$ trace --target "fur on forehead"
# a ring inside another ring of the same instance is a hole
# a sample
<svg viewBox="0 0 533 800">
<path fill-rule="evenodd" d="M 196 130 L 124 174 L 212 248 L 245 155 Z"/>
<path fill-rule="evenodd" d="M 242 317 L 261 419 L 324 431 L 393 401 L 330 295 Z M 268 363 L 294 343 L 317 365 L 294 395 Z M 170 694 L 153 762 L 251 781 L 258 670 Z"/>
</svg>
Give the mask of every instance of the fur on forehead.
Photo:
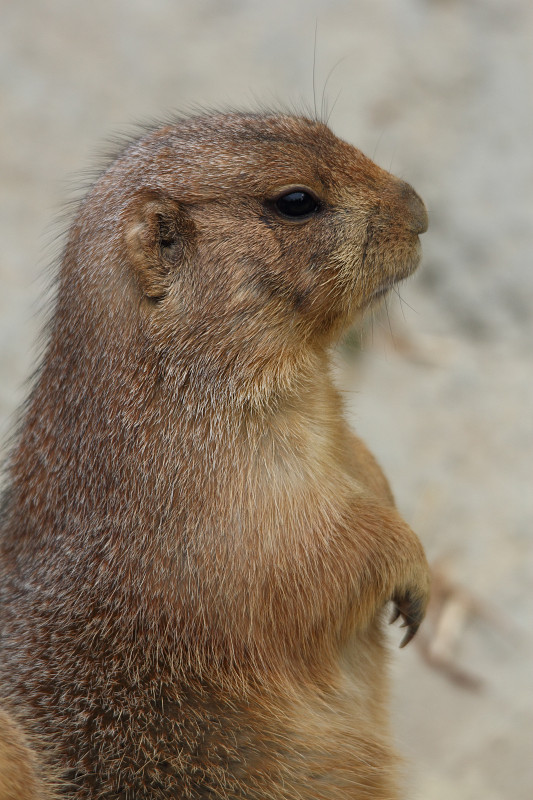
<svg viewBox="0 0 533 800">
<path fill-rule="evenodd" d="M 161 190 L 183 202 L 198 202 L 224 197 L 228 191 L 254 195 L 271 192 L 273 188 L 293 184 L 304 184 L 318 192 L 331 180 L 330 171 L 337 164 L 342 165 L 344 148 L 356 151 L 333 135 L 324 123 L 303 117 L 271 113 L 240 113 L 230 112 L 184 118 L 152 129 L 126 146 L 102 176 L 104 183 L 122 178 L 130 188 Z"/>
</svg>

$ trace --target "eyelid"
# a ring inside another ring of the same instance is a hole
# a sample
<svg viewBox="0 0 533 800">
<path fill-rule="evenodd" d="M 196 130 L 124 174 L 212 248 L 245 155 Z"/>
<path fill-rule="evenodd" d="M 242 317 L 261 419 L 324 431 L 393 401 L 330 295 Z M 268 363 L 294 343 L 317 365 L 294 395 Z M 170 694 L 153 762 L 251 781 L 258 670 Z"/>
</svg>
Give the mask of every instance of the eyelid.
<svg viewBox="0 0 533 800">
<path fill-rule="evenodd" d="M 269 195 L 268 200 L 274 203 L 283 196 L 295 192 L 302 192 L 311 195 L 318 204 L 325 205 L 324 201 L 316 191 L 310 187 L 303 184 L 288 184 L 276 190 L 273 194 Z"/>
</svg>

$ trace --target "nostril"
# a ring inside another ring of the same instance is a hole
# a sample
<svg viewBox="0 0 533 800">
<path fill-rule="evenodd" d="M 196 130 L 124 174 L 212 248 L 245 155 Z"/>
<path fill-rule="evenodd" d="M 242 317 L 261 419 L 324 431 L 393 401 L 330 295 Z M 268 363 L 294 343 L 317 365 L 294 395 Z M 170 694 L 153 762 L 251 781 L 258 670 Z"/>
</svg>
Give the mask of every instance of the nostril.
<svg viewBox="0 0 533 800">
<path fill-rule="evenodd" d="M 407 220 L 412 231 L 417 234 L 421 234 L 427 231 L 428 225 L 428 216 L 424 202 L 409 184 L 403 183 L 401 189 L 401 195 L 407 210 Z"/>
</svg>

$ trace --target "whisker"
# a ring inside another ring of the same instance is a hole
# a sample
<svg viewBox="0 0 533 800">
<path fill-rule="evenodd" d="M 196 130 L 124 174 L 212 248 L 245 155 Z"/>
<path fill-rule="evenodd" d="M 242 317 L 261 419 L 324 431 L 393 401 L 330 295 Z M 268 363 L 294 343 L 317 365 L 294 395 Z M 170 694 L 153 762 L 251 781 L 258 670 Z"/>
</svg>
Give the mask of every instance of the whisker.
<svg viewBox="0 0 533 800">
<path fill-rule="evenodd" d="M 405 322 L 406 320 L 405 314 L 404 310 L 403 305 L 403 300 L 398 290 L 393 286 L 392 288 L 398 297 L 400 302 L 400 306 L 403 318 Z"/>
<path fill-rule="evenodd" d="M 392 172 L 392 168 L 394 159 L 396 154 L 397 148 L 397 143 L 395 143 L 391 157 L 390 162 L 389 168 L 389 172 Z"/>
<path fill-rule="evenodd" d="M 385 128 L 384 130 L 383 128 L 379 136 L 372 155 L 372 159 L 374 162 L 376 158 L 376 154 L 380 144 L 381 144 L 382 139 L 385 132 Z"/>
<path fill-rule="evenodd" d="M 340 96 L 342 92 L 342 87 L 337 94 L 333 103 L 330 110 L 326 120 L 326 124 L 328 124 L 334 109 Z"/>
<path fill-rule="evenodd" d="M 326 92 L 329 81 L 334 72 L 341 63 L 346 60 L 347 56 L 343 56 L 338 60 L 330 70 L 326 78 L 323 88 L 322 92 L 321 111 L 321 119 L 328 123 L 331 115 L 331 110 L 328 114 L 327 109 Z"/>
<path fill-rule="evenodd" d="M 315 21 L 314 43 L 313 58 L 312 83 L 313 89 L 313 97 L 314 117 L 315 121 L 318 121 L 317 113 L 316 96 L 316 60 L 317 40 L 317 36 L 318 18 Z"/>
<path fill-rule="evenodd" d="M 404 304 L 415 313 L 418 314 L 419 312 L 412 306 L 400 295 L 399 290 L 394 285 L 392 288 L 398 296 L 399 298 L 401 303 Z"/>
<path fill-rule="evenodd" d="M 384 304 L 385 306 L 388 323 L 389 330 L 394 346 L 397 347 L 397 345 L 392 329 L 389 312 L 387 300 L 387 296 L 384 299 Z"/>
</svg>

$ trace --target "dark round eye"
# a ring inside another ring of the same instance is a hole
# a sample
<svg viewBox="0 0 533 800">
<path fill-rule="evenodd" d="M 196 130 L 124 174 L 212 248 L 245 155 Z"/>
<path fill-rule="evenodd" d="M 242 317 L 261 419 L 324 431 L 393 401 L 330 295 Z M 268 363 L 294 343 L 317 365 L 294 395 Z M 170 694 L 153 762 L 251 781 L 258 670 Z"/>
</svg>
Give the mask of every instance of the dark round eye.
<svg viewBox="0 0 533 800">
<path fill-rule="evenodd" d="M 275 200 L 274 205 L 277 211 L 284 217 L 292 219 L 300 219 L 308 217 L 319 211 L 321 207 L 319 202 L 314 195 L 302 189 L 296 189 L 288 192 L 282 195 Z"/>
</svg>

